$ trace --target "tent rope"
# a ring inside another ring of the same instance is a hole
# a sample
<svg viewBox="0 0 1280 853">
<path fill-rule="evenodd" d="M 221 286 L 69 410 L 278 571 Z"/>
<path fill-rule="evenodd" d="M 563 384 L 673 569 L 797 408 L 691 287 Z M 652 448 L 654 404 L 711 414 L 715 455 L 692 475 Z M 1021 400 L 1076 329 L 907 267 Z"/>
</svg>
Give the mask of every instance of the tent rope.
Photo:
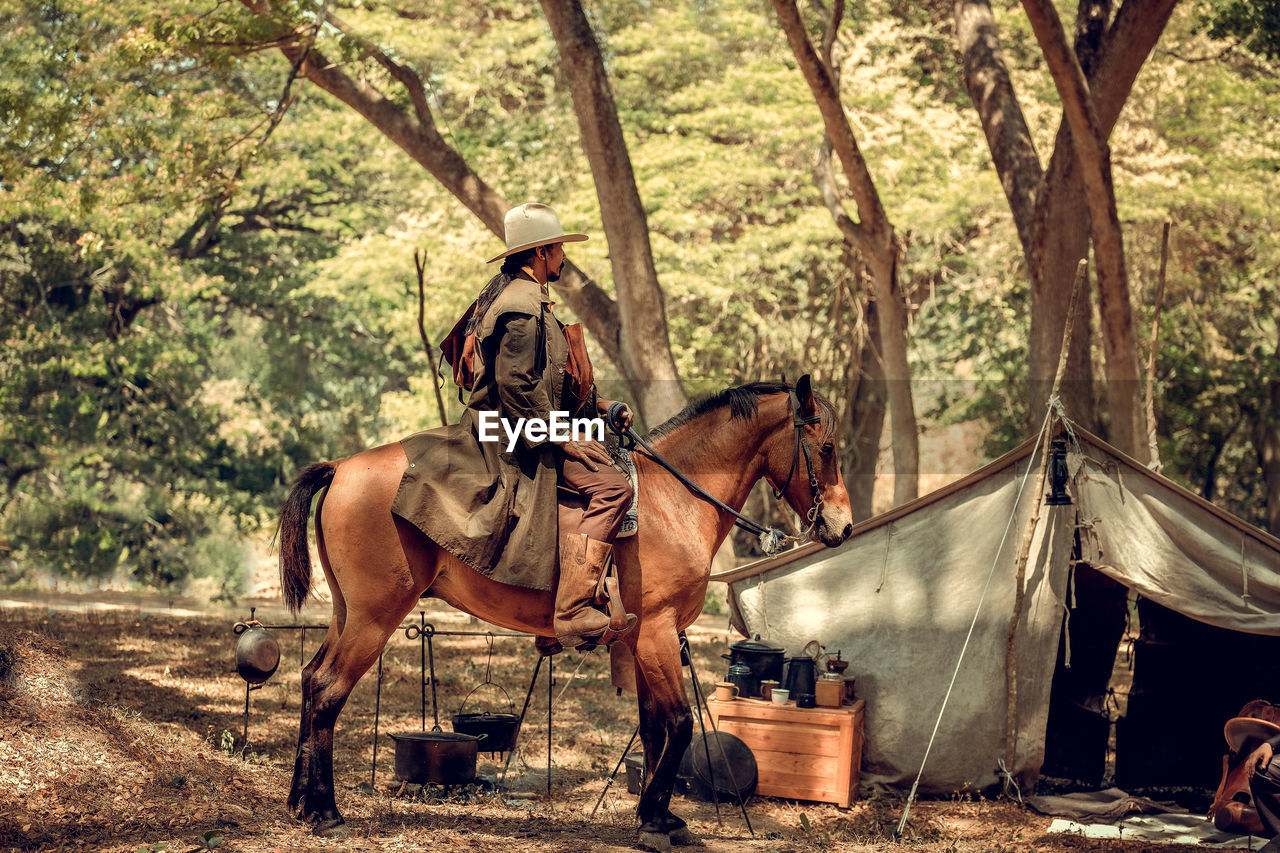
<svg viewBox="0 0 1280 853">
<path fill-rule="evenodd" d="M 1003 758 L 999 758 L 998 763 L 1001 774 L 1005 777 L 1007 785 L 1012 787 L 1014 791 L 1019 804 L 1024 805 L 1019 786 L 1012 772 L 1007 767 Z"/>
<path fill-rule="evenodd" d="M 1072 647 L 1070 629 L 1071 613 L 1078 602 L 1076 591 L 1076 563 L 1072 560 L 1068 565 L 1067 590 L 1063 606 L 1064 615 L 1063 626 L 1064 660 L 1064 669 L 1071 669 Z"/>
<path fill-rule="evenodd" d="M 879 593 L 887 580 L 889 568 L 888 567 L 892 541 L 895 531 L 894 522 L 890 522 L 887 526 L 885 546 L 882 563 L 881 575 L 874 592 Z"/>
<path fill-rule="evenodd" d="M 901 838 L 905 830 L 912 804 L 916 796 L 925 767 L 939 730 L 941 722 L 954 688 L 963 661 L 971 640 L 992 579 L 1017 514 L 1026 485 L 1054 413 L 1054 397 L 1046 409 L 1045 418 L 1037 437 L 1037 442 L 1028 461 L 1027 468 L 1012 506 L 1011 512 L 985 583 L 976 609 L 963 644 L 923 757 L 920 769 L 914 781 L 895 833 L 895 838 Z"/>
<path fill-rule="evenodd" d="M 1241 600 L 1247 602 L 1251 598 L 1248 587 L 1249 576 L 1248 567 L 1246 559 L 1246 538 L 1241 532 L 1240 537 L 1240 562 L 1242 589 Z"/>
</svg>

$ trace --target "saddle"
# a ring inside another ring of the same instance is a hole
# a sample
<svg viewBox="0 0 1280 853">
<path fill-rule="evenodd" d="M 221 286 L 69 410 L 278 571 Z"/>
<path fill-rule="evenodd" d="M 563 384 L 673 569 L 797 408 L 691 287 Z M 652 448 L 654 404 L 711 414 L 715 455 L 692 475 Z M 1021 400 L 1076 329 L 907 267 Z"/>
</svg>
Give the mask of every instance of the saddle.
<svg viewBox="0 0 1280 853">
<path fill-rule="evenodd" d="M 1274 834 L 1263 822 L 1255 806 L 1251 780 L 1256 767 L 1264 755 L 1264 741 L 1280 732 L 1280 707 L 1263 700 L 1252 700 L 1244 705 L 1236 717 L 1228 721 L 1223 731 L 1230 751 L 1223 757 L 1222 777 L 1207 815 L 1219 830 L 1239 834 L 1270 836 Z M 1272 760 L 1280 767 L 1280 758 Z"/>
</svg>

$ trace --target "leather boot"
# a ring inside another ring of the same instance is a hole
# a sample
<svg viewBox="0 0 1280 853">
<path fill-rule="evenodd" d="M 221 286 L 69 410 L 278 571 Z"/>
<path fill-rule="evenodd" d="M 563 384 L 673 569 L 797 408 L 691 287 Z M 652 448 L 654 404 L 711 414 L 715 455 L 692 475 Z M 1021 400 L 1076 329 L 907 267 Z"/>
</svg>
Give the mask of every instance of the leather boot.
<svg viewBox="0 0 1280 853">
<path fill-rule="evenodd" d="M 575 648 L 586 643 L 608 643 L 625 633 L 636 623 L 636 616 L 626 613 L 617 594 L 617 580 L 606 573 L 612 561 L 612 546 L 579 533 L 565 535 L 561 551 L 560 570 L 555 602 L 553 625 L 557 640 L 566 648 Z M 609 605 L 610 612 L 606 614 L 593 606 L 597 602 Z"/>
</svg>

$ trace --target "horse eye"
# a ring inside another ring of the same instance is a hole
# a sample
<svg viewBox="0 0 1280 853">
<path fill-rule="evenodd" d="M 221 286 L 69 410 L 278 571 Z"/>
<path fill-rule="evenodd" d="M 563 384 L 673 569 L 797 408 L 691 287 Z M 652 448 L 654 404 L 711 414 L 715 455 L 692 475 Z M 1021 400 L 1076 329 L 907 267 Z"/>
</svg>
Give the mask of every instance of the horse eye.
<svg viewBox="0 0 1280 853">
<path fill-rule="evenodd" d="M 823 445 L 821 449 L 821 454 L 828 455 L 832 453 L 834 449 L 834 442 L 828 442 Z"/>
</svg>

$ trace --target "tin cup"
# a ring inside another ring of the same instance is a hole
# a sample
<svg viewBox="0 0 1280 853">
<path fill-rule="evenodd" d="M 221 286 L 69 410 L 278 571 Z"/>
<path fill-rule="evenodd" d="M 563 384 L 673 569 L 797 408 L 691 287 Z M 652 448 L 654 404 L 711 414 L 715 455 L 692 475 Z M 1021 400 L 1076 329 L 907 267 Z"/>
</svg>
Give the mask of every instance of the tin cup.
<svg viewBox="0 0 1280 853">
<path fill-rule="evenodd" d="M 715 687 L 714 698 L 718 701 L 731 701 L 736 699 L 739 691 L 737 685 L 727 682 L 718 682 Z"/>
</svg>

